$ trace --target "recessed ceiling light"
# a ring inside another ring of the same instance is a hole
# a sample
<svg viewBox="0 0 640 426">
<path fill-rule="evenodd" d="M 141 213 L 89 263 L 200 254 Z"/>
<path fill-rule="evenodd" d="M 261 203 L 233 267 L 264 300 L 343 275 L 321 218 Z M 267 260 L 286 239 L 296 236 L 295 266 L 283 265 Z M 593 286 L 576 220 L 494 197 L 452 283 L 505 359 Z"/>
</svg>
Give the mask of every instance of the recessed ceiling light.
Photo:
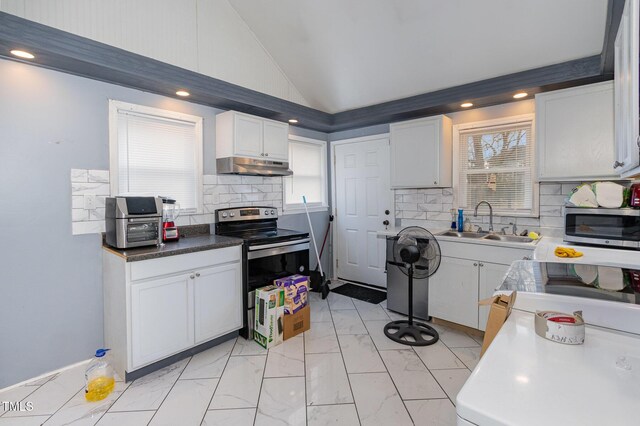
<svg viewBox="0 0 640 426">
<path fill-rule="evenodd" d="M 177 92 L 176 90 L 176 95 L 183 97 L 191 96 L 189 95 L 191 94 L 187 91 L 183 90 L 178 90 Z"/>
<path fill-rule="evenodd" d="M 519 92 L 515 94 L 514 93 L 513 98 L 518 99 L 523 98 L 528 96 L 528 93 L 524 92 Z"/>
<path fill-rule="evenodd" d="M 473 106 L 473 103 L 469 102 L 466 102 L 459 105 L 463 108 L 468 108 Z"/>
<path fill-rule="evenodd" d="M 28 52 L 20 50 L 11 50 L 11 52 L 9 52 L 15 56 L 26 59 L 34 59 L 35 57 L 34 55 Z"/>
<path fill-rule="evenodd" d="M 298 120 L 296 119 L 289 119 L 288 122 L 292 124 L 294 124 L 298 123 Z"/>
</svg>

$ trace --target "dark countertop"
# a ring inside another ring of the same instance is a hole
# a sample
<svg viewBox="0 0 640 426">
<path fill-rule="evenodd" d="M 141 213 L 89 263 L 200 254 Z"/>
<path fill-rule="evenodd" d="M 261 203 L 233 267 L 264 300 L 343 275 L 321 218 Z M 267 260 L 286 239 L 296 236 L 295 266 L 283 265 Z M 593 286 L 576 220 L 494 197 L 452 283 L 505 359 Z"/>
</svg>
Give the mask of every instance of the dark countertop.
<svg viewBox="0 0 640 426">
<path fill-rule="evenodd" d="M 209 234 L 207 226 L 207 233 L 193 233 L 185 232 L 178 241 L 171 242 L 167 242 L 160 246 L 151 246 L 127 249 L 117 249 L 107 245 L 103 240 L 103 248 L 125 259 L 126 262 L 132 262 L 190 253 L 214 249 L 236 246 L 243 244 L 243 240 L 238 238 Z"/>
</svg>

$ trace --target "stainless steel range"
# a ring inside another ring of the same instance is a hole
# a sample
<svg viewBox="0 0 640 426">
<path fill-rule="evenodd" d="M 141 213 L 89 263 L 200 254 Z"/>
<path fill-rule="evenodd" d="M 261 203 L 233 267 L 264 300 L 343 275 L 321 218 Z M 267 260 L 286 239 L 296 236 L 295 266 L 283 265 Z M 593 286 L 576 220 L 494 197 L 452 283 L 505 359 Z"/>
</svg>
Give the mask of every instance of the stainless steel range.
<svg viewBox="0 0 640 426">
<path fill-rule="evenodd" d="M 254 312 L 255 289 L 261 287 L 272 284 L 275 279 L 295 274 L 301 274 L 308 275 L 309 265 L 309 234 L 305 232 L 278 228 L 278 210 L 274 207 L 242 207 L 216 210 L 215 229 L 216 234 L 241 238 L 244 240 L 243 251 L 243 286 L 245 295 L 244 308 L 247 312 L 243 329 L 239 332 L 244 338 L 252 338 Z"/>
</svg>

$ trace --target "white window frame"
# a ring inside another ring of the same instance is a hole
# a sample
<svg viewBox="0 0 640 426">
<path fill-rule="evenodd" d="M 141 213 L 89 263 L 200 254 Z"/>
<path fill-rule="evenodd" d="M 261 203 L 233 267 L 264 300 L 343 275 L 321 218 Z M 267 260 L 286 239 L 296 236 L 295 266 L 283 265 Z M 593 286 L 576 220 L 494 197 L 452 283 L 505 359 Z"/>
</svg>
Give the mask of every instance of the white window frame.
<svg viewBox="0 0 640 426">
<path fill-rule="evenodd" d="M 183 209 L 182 214 L 203 214 L 203 119 L 202 117 L 156 108 L 110 99 L 109 100 L 109 159 L 110 181 L 110 191 L 112 195 L 119 193 L 119 184 L 118 161 L 119 157 L 118 148 L 118 113 L 121 111 L 128 111 L 147 115 L 189 122 L 195 125 L 196 138 L 195 153 L 196 157 L 195 161 L 196 167 L 196 209 Z"/>
<path fill-rule="evenodd" d="M 460 135 L 461 131 L 471 130 L 480 128 L 506 126 L 526 122 L 531 124 L 531 140 L 532 158 L 533 162 L 532 167 L 532 207 L 530 212 L 517 211 L 508 211 L 494 209 L 493 214 L 497 216 L 539 218 L 539 183 L 537 179 L 537 161 L 535 131 L 535 114 L 532 113 L 474 122 L 453 125 L 453 185 L 458 207 L 461 203 L 460 194 Z M 485 216 L 489 215 L 488 209 L 483 208 L 477 213 L 481 216 Z M 464 206 L 465 210 L 474 209 L 475 206 Z"/>
<path fill-rule="evenodd" d="M 327 150 L 327 142 L 325 141 L 293 135 L 289 135 L 289 141 L 305 143 L 320 146 L 322 149 L 322 167 L 323 175 L 322 175 L 324 186 L 324 200 L 320 203 L 308 203 L 307 206 L 309 212 L 319 212 L 328 211 L 329 207 L 328 202 L 328 181 Z M 282 190 L 283 214 L 299 214 L 305 212 L 303 203 L 291 204 L 286 204 L 286 176 L 283 180 Z"/>
</svg>

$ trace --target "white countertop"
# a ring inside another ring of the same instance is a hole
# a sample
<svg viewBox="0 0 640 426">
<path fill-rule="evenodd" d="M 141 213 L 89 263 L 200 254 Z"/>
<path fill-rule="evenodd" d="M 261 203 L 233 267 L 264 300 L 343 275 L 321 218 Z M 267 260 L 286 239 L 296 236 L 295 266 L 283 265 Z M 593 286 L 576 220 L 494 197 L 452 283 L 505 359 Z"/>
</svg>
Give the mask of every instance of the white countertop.
<svg viewBox="0 0 640 426">
<path fill-rule="evenodd" d="M 625 249 L 620 249 L 605 247 L 593 247 L 563 242 L 561 238 L 553 238 L 545 237 L 541 239 L 534 252 L 534 260 L 563 263 L 582 263 L 605 266 L 612 266 L 629 268 L 634 269 L 640 269 L 640 251 Z M 571 247 L 583 253 L 583 256 L 578 258 L 560 258 L 555 256 L 554 251 L 557 246 Z"/>
<path fill-rule="evenodd" d="M 638 425 L 638 419 L 634 408 L 637 404 L 640 393 L 640 336 L 592 326 L 586 326 L 586 336 L 584 345 L 564 345 L 547 340 L 537 335 L 534 329 L 534 313 L 514 310 L 457 396 L 456 409 L 458 416 L 476 425 L 552 425 L 556 424 L 577 425 Z M 625 357 L 629 370 L 617 364 L 620 357 Z"/>
</svg>

